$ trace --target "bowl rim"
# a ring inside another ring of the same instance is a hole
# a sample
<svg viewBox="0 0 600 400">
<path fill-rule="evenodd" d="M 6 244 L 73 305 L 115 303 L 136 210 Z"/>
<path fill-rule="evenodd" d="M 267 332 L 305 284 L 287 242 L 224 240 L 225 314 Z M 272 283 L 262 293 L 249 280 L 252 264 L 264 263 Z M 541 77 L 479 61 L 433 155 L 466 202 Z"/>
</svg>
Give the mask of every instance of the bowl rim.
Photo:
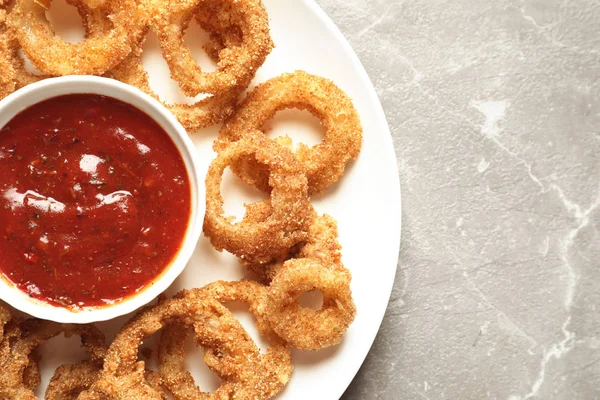
<svg viewBox="0 0 600 400">
<path fill-rule="evenodd" d="M 50 78 L 29 85 L 14 92 L 0 101 L 0 127 L 4 125 L 20 112 L 38 103 L 59 96 L 73 94 L 96 94 L 114 98 L 136 107 L 158 123 L 169 136 L 183 159 L 187 171 L 190 184 L 191 208 L 186 232 L 180 248 L 167 267 L 151 282 L 135 294 L 105 306 L 97 307 L 84 307 L 80 309 L 69 309 L 52 305 L 29 296 L 15 286 L 0 271 L 0 299 L 16 309 L 37 318 L 63 323 L 81 324 L 106 321 L 131 313 L 149 303 L 170 287 L 185 268 L 193 253 L 201 233 L 205 210 L 205 189 L 196 148 L 186 131 L 171 112 L 166 109 L 158 100 L 134 87 L 109 78 L 82 75 Z"/>
</svg>

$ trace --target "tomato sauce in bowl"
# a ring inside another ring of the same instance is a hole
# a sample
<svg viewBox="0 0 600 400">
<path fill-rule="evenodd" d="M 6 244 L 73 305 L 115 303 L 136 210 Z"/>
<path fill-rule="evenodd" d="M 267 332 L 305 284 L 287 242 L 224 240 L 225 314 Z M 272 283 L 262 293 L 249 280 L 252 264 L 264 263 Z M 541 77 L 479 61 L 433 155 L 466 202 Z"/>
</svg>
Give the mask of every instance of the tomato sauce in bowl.
<svg viewBox="0 0 600 400">
<path fill-rule="evenodd" d="M 65 308 L 95 307 L 109 305 L 136 294 L 157 279 L 168 267 L 181 248 L 190 219 L 191 207 L 191 187 L 185 164 L 177 148 L 167 133 L 149 116 L 135 107 L 113 98 L 94 94 L 71 94 L 48 99 L 26 109 L 10 120 L 0 131 L 0 275 L 31 297 Z"/>
</svg>

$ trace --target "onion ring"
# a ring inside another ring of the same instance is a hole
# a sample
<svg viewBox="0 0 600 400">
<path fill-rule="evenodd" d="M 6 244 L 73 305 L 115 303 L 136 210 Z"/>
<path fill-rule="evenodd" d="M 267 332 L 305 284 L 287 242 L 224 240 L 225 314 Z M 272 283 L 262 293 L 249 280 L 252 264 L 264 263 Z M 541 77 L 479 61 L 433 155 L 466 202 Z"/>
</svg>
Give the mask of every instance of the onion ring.
<svg viewBox="0 0 600 400">
<path fill-rule="evenodd" d="M 266 315 L 276 333 L 295 348 L 305 350 L 317 350 L 336 345 L 340 343 L 347 329 L 354 319 L 356 312 L 350 288 L 350 273 L 329 269 L 312 259 L 293 259 L 284 263 L 283 267 L 275 277 L 271 284 L 266 305 Z M 324 296 L 322 309 L 318 310 L 303 307 L 298 303 L 298 299 L 302 293 L 318 289 Z"/>
<path fill-rule="evenodd" d="M 5 70 L 6 74 L 0 77 L 0 99 L 16 90 L 33 83 L 52 77 L 52 75 L 42 74 L 37 74 L 30 72 L 26 69 L 25 62 L 19 53 L 21 48 L 12 30 L 5 29 L 3 26 L 2 18 L 0 17 L 0 70 Z M 67 3 L 77 8 L 78 12 L 82 19 L 86 38 L 93 36 L 98 37 L 102 35 L 110 29 L 110 22 L 104 16 L 104 11 L 100 9 L 94 9 L 83 3 L 90 3 L 90 0 L 67 0 Z M 6 12 L 12 9 L 14 1 L 11 0 L 0 6 L 0 16 L 2 11 Z M 7 82 L 6 86 L 1 84 L 6 80 L 11 82 Z"/>
<path fill-rule="evenodd" d="M 326 132 L 322 143 L 312 147 L 300 144 L 295 153 L 305 169 L 309 184 L 309 195 L 319 194 L 343 175 L 347 162 L 358 157 L 362 141 L 362 128 L 359 116 L 349 97 L 330 80 L 300 71 L 296 71 L 272 79 L 256 87 L 243 101 L 236 112 L 224 125 L 214 146 L 215 151 L 219 151 L 230 142 L 240 140 L 248 131 L 261 130 L 266 122 L 272 118 L 277 112 L 287 108 L 296 108 L 309 111 L 320 120 Z M 245 182 L 265 192 L 269 192 L 268 175 L 264 168 L 247 158 L 233 165 L 232 170 Z"/>
<path fill-rule="evenodd" d="M 161 399 L 161 394 L 146 382 L 144 374 L 144 361 L 138 362 L 138 347 L 142 340 L 175 321 L 187 325 L 194 325 L 197 342 L 206 349 L 222 355 L 221 361 L 230 368 L 218 393 L 237 393 L 244 388 L 244 382 L 238 379 L 249 366 L 249 355 L 253 354 L 254 344 L 236 319 L 225 307 L 211 299 L 206 298 L 201 301 L 184 296 L 164 301 L 153 307 L 145 310 L 128 322 L 114 340 L 107 353 L 100 379 L 88 390 L 80 394 L 79 400 L 98 399 L 107 396 L 112 399 L 139 399 L 156 400 Z"/>
<path fill-rule="evenodd" d="M 259 332 L 266 338 L 270 346 L 264 356 L 257 347 L 252 355 L 252 362 L 256 367 L 245 370 L 246 375 L 242 378 L 246 387 L 253 388 L 253 395 L 246 393 L 248 397 L 256 400 L 272 398 L 282 390 L 290 379 L 293 368 L 291 360 L 291 353 L 286 343 L 281 340 L 270 327 L 265 318 L 263 311 L 263 305 L 267 292 L 266 287 L 252 281 L 230 282 L 218 281 L 203 288 L 184 292 L 184 295 L 201 302 L 203 298 L 213 299 L 221 303 L 240 301 L 250 305 L 250 311 L 255 318 Z M 185 370 L 185 359 L 184 350 L 185 336 L 180 325 L 171 325 L 163 330 L 159 349 L 160 371 L 166 385 L 177 400 L 183 399 L 202 398 L 205 394 L 195 385 L 194 380 L 190 373 Z M 211 350 L 207 350 L 205 354 L 205 359 L 208 365 L 221 375 L 227 367 L 220 357 Z M 242 396 L 238 391 L 235 396 Z"/>
<path fill-rule="evenodd" d="M 4 374 L 0 376 L 0 399 L 13 398 L 8 396 L 14 388 L 9 386 L 12 382 L 8 382 L 7 376 L 16 376 L 23 380 L 23 371 L 13 364 L 12 349 L 16 341 L 18 341 L 21 335 L 21 331 L 18 324 L 14 319 L 10 319 L 4 324 L 2 337 L 0 341 L 0 367 Z M 30 388 L 23 383 L 18 389 L 28 390 Z M 29 362 L 29 355 L 27 355 L 27 362 Z"/>
<path fill-rule="evenodd" d="M 100 37 L 94 36 L 86 38 L 83 42 L 74 44 L 65 41 L 56 35 L 45 15 L 46 9 L 41 3 L 35 0 L 16 0 L 15 6 L 9 15 L 8 22 L 15 32 L 15 36 L 25 53 L 36 67 L 44 73 L 56 76 L 89 74 L 100 75 L 124 59 L 132 51 L 132 44 L 139 34 L 142 24 L 135 0 L 105 0 L 88 3 L 95 7 L 103 6 L 105 20 L 111 21 L 111 29 Z"/>
<path fill-rule="evenodd" d="M 157 33 L 163 55 L 169 66 L 173 79 L 179 82 L 181 89 L 186 95 L 195 96 L 201 93 L 216 94 L 241 86 L 247 86 L 274 46 L 269 33 L 268 15 L 261 0 L 178 0 L 162 3 L 156 3 L 152 27 Z M 203 72 L 194 59 L 189 48 L 184 43 L 183 34 L 193 16 L 199 8 L 208 8 L 212 18 L 229 23 L 233 19 L 241 31 L 242 39 L 240 46 L 223 49 L 219 54 L 219 69 L 214 72 Z"/>
<path fill-rule="evenodd" d="M 164 106 L 171 111 L 188 132 L 193 132 L 205 127 L 213 125 L 222 121 L 233 113 L 235 105 L 241 92 L 246 88 L 244 87 L 233 88 L 227 92 L 203 99 L 191 105 L 183 104 L 168 104 L 161 101 Z M 142 44 L 141 42 L 135 50 L 121 63 L 104 75 L 136 87 L 160 101 L 159 97 L 152 90 L 149 83 L 148 73 L 144 69 L 141 60 L 141 48 Z"/>
<path fill-rule="evenodd" d="M 207 92 L 209 96 L 192 104 L 171 104 L 161 101 L 150 87 L 148 75 L 144 69 L 141 61 L 142 47 L 145 40 L 145 35 L 138 42 L 131 54 L 121 63 L 111 70 L 105 76 L 115 79 L 136 87 L 162 102 L 165 107 L 174 114 L 179 121 L 190 133 L 209 126 L 222 122 L 234 112 L 234 108 L 238 101 L 240 94 L 246 89 L 254 75 L 255 71 L 244 80 L 240 80 L 237 85 L 229 85 L 227 90 Z M 233 40 L 220 41 L 222 37 L 232 36 L 219 31 L 224 28 L 219 25 L 222 21 L 215 22 L 212 12 L 223 14 L 220 10 L 227 4 L 220 4 L 221 0 L 206 0 L 207 5 L 212 1 L 209 7 L 198 7 L 196 16 L 199 21 L 207 21 L 201 24 L 209 33 L 212 39 L 207 46 L 207 51 L 216 62 L 220 62 L 221 54 L 226 55 L 230 49 L 238 46 L 240 42 Z M 183 91 L 186 86 L 185 81 L 177 81 L 178 85 Z M 151 5 L 147 14 L 155 14 L 162 11 L 154 10 Z M 219 50 L 210 50 L 210 48 Z"/>
<path fill-rule="evenodd" d="M 47 388 L 45 396 L 45 400 L 75 400 L 81 392 L 87 390 L 99 379 L 102 369 L 101 365 L 97 363 L 83 363 L 72 365 L 64 365 L 57 368 Z M 153 388 L 162 394 L 162 399 L 166 400 L 167 396 L 162 389 L 162 381 L 158 374 L 147 370 L 145 374 L 146 382 Z"/>
<path fill-rule="evenodd" d="M 9 356 L 14 341 L 20 338 L 21 332 L 17 325 L 17 321 L 13 319 L 10 310 L 0 302 L 0 365 L 4 365 Z M 34 390 L 38 387 L 41 381 L 41 376 L 39 368 L 39 356 L 36 352 L 32 352 L 29 356 L 29 362 L 23 373 L 23 379 L 24 385 L 27 389 Z M 6 327 L 6 336 L 5 333 L 5 325 Z"/>
<path fill-rule="evenodd" d="M 210 165 L 206 178 L 206 211 L 204 225 L 204 233 L 218 251 L 227 250 L 243 260 L 256 264 L 266 264 L 286 254 L 293 246 L 306 238 L 306 232 L 313 218 L 313 209 L 307 197 L 307 182 L 298 162 L 290 151 L 261 135 L 248 135 L 248 136 L 224 149 Z M 251 156 L 269 168 L 270 200 L 272 211 L 268 217 L 257 223 L 250 223 L 246 221 L 231 224 L 231 218 L 224 216 L 223 199 L 220 191 L 222 176 L 225 168 L 243 156 Z"/>
<path fill-rule="evenodd" d="M 3 351 L 8 350 L 10 365 L 3 369 L 5 374 L 0 375 L 0 396 L 18 399 L 36 399 L 33 392 L 24 381 L 24 372 L 30 364 L 32 351 L 44 342 L 62 333 L 67 336 L 75 334 L 81 337 L 82 342 L 88 350 L 91 361 L 100 362 L 104 357 L 106 349 L 104 342 L 104 336 L 98 329 L 91 325 L 64 325 L 33 319 L 24 321 L 20 326 L 21 336 L 11 345 L 6 346 Z"/>
</svg>

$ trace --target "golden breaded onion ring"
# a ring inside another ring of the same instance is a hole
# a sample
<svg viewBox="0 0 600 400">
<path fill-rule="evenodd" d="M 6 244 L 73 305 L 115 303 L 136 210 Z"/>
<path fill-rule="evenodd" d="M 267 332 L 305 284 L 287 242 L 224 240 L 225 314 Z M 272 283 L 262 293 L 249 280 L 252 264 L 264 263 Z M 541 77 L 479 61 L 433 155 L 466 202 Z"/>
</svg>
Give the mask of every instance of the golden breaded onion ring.
<svg viewBox="0 0 600 400">
<path fill-rule="evenodd" d="M 137 0 L 112 0 L 87 2 L 98 9 L 102 8 L 104 20 L 110 23 L 110 29 L 101 36 L 90 36 L 82 42 L 73 44 L 65 41 L 57 35 L 47 19 L 45 13 L 49 5 L 36 0 L 17 0 L 8 18 L 9 24 L 15 32 L 15 36 L 26 55 L 30 58 L 33 65 L 43 73 L 55 76 L 91 74 L 92 75 L 101 75 L 124 59 L 132 51 L 132 43 L 138 35 L 143 23 L 141 15 L 137 10 Z"/>
<path fill-rule="evenodd" d="M 8 308 L 0 300 L 0 366 L 5 367 L 5 373 L 11 367 L 7 363 L 11 357 L 10 352 L 14 344 L 21 336 L 21 331 L 18 322 L 20 321 L 14 318 Z M 39 367 L 39 355 L 36 351 L 29 354 L 28 364 L 23 371 L 23 386 L 31 391 L 35 390 L 39 385 L 41 381 L 41 375 Z"/>
<path fill-rule="evenodd" d="M 309 147 L 300 143 L 295 153 L 307 175 L 310 195 L 318 194 L 340 178 L 343 174 L 347 163 L 358 156 L 362 143 L 362 127 L 359 116 L 350 98 L 330 80 L 301 71 L 287 73 L 263 83 L 251 91 L 241 104 L 236 112 L 224 125 L 214 146 L 215 151 L 219 151 L 230 142 L 240 140 L 247 131 L 262 130 L 265 123 L 274 117 L 277 112 L 289 108 L 307 110 L 319 119 L 326 131 L 322 143 Z M 232 166 L 232 170 L 245 182 L 265 192 L 269 191 L 268 174 L 264 167 L 257 165 L 252 159 L 244 159 Z"/>
<path fill-rule="evenodd" d="M 206 178 L 206 211 L 204 225 L 204 233 L 218 251 L 226 250 L 240 258 L 256 264 L 265 264 L 279 258 L 292 247 L 306 238 L 306 232 L 314 216 L 312 207 L 307 196 L 307 182 L 298 162 L 290 151 L 262 135 L 256 134 L 249 134 L 241 140 L 231 144 L 220 152 L 210 165 Z M 260 222 L 244 221 L 232 223 L 232 217 L 224 216 L 223 201 L 220 189 L 223 171 L 242 157 L 252 157 L 260 164 L 267 166 L 269 175 L 271 213 Z"/>
<path fill-rule="evenodd" d="M 356 312 L 350 287 L 350 272 L 330 268 L 314 260 L 306 259 L 293 259 L 285 262 L 281 270 L 276 275 L 271 284 L 266 305 L 266 315 L 276 333 L 293 347 L 304 350 L 318 350 L 339 344 L 349 326 L 353 322 Z M 303 293 L 315 290 L 323 292 L 323 304 L 320 310 L 302 307 L 297 301 Z"/>
<path fill-rule="evenodd" d="M 27 382 L 27 371 L 32 361 L 31 353 L 42 343 L 62 333 L 66 335 L 76 335 L 81 337 L 82 343 L 87 348 L 91 361 L 101 363 L 106 352 L 105 339 L 103 334 L 93 325 L 78 325 L 60 324 L 34 319 L 23 321 L 19 327 L 21 332 L 20 336 L 8 349 L 4 347 L 0 353 L 8 352 L 9 358 L 8 365 L 1 365 L 4 374 L 0 374 L 0 398 L 21 399 L 36 399 L 31 387 L 31 382 Z M 0 359 L 5 359 L 4 355 Z"/>
<path fill-rule="evenodd" d="M 224 396 L 229 395 L 240 400 L 253 398 L 241 396 L 245 390 L 253 391 L 242 378 L 247 375 L 247 371 L 257 367 L 252 362 L 256 353 L 256 346 L 238 321 L 228 309 L 210 297 L 191 295 L 184 291 L 173 299 L 165 300 L 143 311 L 126 324 L 124 328 L 118 333 L 108 351 L 100 377 L 90 389 L 80 394 L 79 400 L 101 399 L 105 396 L 112 400 L 128 400 L 133 399 L 156 400 L 162 399 L 162 394 L 146 380 L 143 360 L 138 362 L 138 347 L 145 338 L 174 323 L 194 327 L 196 343 L 212 354 L 220 354 L 219 362 L 222 369 L 222 386 L 216 391 Z"/>
<path fill-rule="evenodd" d="M 80 364 L 64 365 L 57 368 L 46 390 L 45 396 L 45 400 L 73 400 L 77 398 L 79 393 L 88 389 L 99 379 L 102 369 L 102 365 L 97 363 L 88 362 Z M 161 394 L 162 392 L 162 399 L 166 400 L 167 396 L 162 389 L 162 381 L 160 377 L 157 373 L 150 371 L 146 371 L 145 376 L 147 384 Z"/>
<path fill-rule="evenodd" d="M 201 301 L 205 298 L 213 299 L 221 303 L 236 302 L 242 302 L 250 305 L 250 312 L 255 318 L 259 332 L 266 339 L 270 346 L 265 354 L 261 354 L 260 350 L 257 346 L 250 356 L 252 364 L 256 367 L 242 370 L 243 375 L 239 377 L 247 388 L 240 392 L 236 392 L 236 398 L 250 398 L 254 400 L 269 399 L 278 394 L 285 386 L 290 379 L 293 368 L 290 349 L 284 341 L 276 335 L 266 320 L 263 305 L 266 298 L 267 288 L 255 282 L 248 281 L 234 282 L 217 281 L 201 289 L 196 289 L 184 292 L 187 297 Z M 163 330 L 159 347 L 159 357 L 160 371 L 165 385 L 173 395 L 176 400 L 183 399 L 199 399 L 206 395 L 196 385 L 192 376 L 185 368 L 185 339 L 188 333 L 179 325 L 172 325 Z M 211 369 L 215 370 L 219 375 L 223 375 L 227 367 L 222 361 L 220 356 L 210 349 L 205 354 L 205 360 Z M 218 398 L 219 393 L 213 395 Z"/>
<path fill-rule="evenodd" d="M 142 48 L 146 38 L 147 27 L 137 42 L 131 54 L 122 62 L 105 74 L 106 77 L 112 78 L 136 87 L 155 98 L 171 111 L 188 132 L 192 133 L 202 128 L 222 122 L 234 112 L 234 107 L 237 103 L 240 95 L 246 88 L 249 82 L 243 82 L 239 85 L 209 96 L 192 104 L 172 104 L 160 100 L 158 95 L 150 88 L 149 77 L 142 64 Z M 203 9 L 197 15 L 199 19 L 211 20 L 212 16 Z M 211 24 L 206 26 L 206 30 L 212 34 L 212 30 L 219 27 Z M 145 13 L 152 13 L 152 3 L 148 3 Z M 213 54 L 218 62 L 220 53 Z M 233 45 L 231 41 L 226 45 Z M 178 81 L 179 87 L 183 86 Z M 222 44 L 214 44 L 219 47 Z"/>
<path fill-rule="evenodd" d="M 0 99 L 16 90 L 33 83 L 52 77 L 52 75 L 44 74 L 36 74 L 31 72 L 26 69 L 25 62 L 19 53 L 21 48 L 13 30 L 7 28 L 3 18 L 4 14 L 12 9 L 15 1 L 11 0 L 0 4 L 0 71 L 6 71 L 0 78 Z M 106 31 L 110 29 L 110 21 L 106 20 L 103 10 L 92 9 L 88 4 L 90 1 L 67 0 L 67 3 L 77 8 L 82 19 L 85 31 L 85 37 L 92 35 L 102 35 Z"/>
<path fill-rule="evenodd" d="M 203 99 L 191 105 L 185 104 L 170 104 L 161 101 L 164 106 L 171 111 L 188 132 L 192 133 L 202 128 L 216 124 L 222 121 L 233 113 L 235 105 L 241 92 L 246 88 L 240 87 L 238 88 L 232 88 L 227 92 L 223 93 Z M 136 87 L 160 101 L 158 96 L 150 87 L 148 74 L 143 67 L 141 59 L 141 49 L 142 43 L 140 43 L 126 59 L 108 72 L 105 76 L 125 83 Z"/>
<path fill-rule="evenodd" d="M 268 15 L 261 0 L 175 0 L 167 2 L 158 2 L 153 6 L 157 9 L 153 12 L 152 29 L 156 31 L 164 57 L 169 66 L 172 78 L 178 82 L 183 92 L 189 96 L 195 96 L 202 93 L 215 94 L 241 86 L 247 86 L 272 49 L 273 43 L 270 36 Z M 211 18 L 221 24 L 232 24 L 240 28 L 242 40 L 239 46 L 223 48 L 219 53 L 218 69 L 213 72 L 203 72 L 183 40 L 184 33 L 192 17 L 201 9 L 210 10 Z"/>
</svg>

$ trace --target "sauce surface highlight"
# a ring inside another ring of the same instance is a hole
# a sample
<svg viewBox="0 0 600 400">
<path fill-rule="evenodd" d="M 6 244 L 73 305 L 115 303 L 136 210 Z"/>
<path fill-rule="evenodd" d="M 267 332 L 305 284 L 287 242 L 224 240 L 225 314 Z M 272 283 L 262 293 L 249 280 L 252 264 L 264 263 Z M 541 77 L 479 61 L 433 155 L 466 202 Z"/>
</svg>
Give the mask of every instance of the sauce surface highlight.
<svg viewBox="0 0 600 400">
<path fill-rule="evenodd" d="M 57 97 L 38 103 L 20 113 L 0 130 L 0 273 L 28 295 L 53 304 L 70 308 L 107 305 L 133 295 L 156 279 L 169 265 L 180 249 L 188 226 L 191 208 L 190 184 L 185 165 L 176 147 L 166 132 L 146 114 L 132 106 L 112 98 L 90 94 L 78 94 Z"/>
</svg>

